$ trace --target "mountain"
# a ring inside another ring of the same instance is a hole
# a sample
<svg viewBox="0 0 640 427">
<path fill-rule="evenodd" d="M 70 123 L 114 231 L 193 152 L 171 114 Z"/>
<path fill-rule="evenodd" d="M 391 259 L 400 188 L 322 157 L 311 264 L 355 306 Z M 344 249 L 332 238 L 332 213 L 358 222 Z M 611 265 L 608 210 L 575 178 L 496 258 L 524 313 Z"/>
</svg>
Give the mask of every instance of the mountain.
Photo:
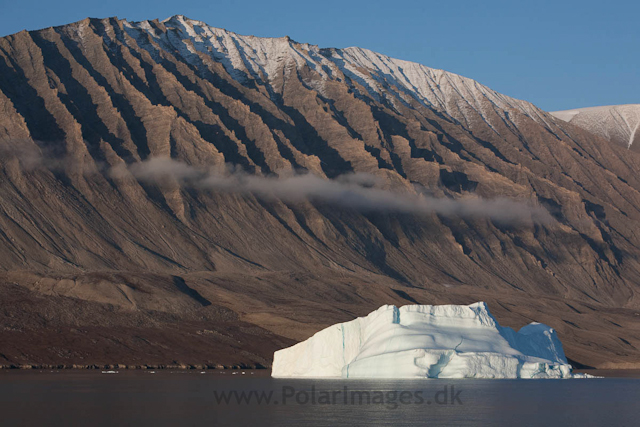
<svg viewBox="0 0 640 427">
<path fill-rule="evenodd" d="M 621 105 L 594 107 L 552 112 L 553 116 L 577 126 L 610 141 L 617 143 L 634 151 L 638 149 L 639 144 L 633 145 L 640 137 L 638 130 L 640 126 L 640 104 L 630 104 L 626 105 Z"/>
<path fill-rule="evenodd" d="M 94 19 L 0 38 L 0 298 L 0 363 L 90 364 L 94 363 L 161 364 L 270 364 L 273 351 L 308 337 L 328 325 L 368 313 L 383 304 L 465 304 L 485 300 L 500 323 L 516 328 L 537 320 L 556 328 L 569 360 L 590 366 L 637 366 L 640 346 L 639 310 L 640 238 L 636 231 L 640 213 L 639 155 L 525 102 L 502 95 L 470 79 L 358 48 L 325 49 L 284 38 L 243 36 L 180 16 L 161 21 L 130 22 L 116 18 Z"/>
</svg>

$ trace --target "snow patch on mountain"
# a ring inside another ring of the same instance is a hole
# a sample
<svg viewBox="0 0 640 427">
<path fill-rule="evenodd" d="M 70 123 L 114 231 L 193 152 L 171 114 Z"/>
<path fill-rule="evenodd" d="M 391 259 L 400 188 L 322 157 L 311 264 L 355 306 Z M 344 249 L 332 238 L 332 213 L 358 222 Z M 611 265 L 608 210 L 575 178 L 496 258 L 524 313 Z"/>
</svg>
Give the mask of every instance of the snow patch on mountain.
<svg viewBox="0 0 640 427">
<path fill-rule="evenodd" d="M 468 128 L 471 128 L 477 113 L 491 128 L 495 130 L 492 116 L 496 115 L 503 120 L 509 120 L 508 111 L 516 110 L 534 120 L 547 124 L 542 111 L 528 102 L 512 98 L 501 94 L 473 80 L 442 70 L 430 68 L 417 63 L 391 58 L 366 49 L 353 47 L 344 49 L 333 49 L 332 61 L 341 66 L 341 70 L 350 76 L 354 76 L 366 84 L 371 93 L 381 95 L 391 86 L 406 92 L 427 106 L 445 113 L 459 121 Z"/>
<path fill-rule="evenodd" d="M 631 148 L 636 140 L 640 139 L 640 104 L 627 104 L 625 105 L 620 105 L 593 107 L 569 110 L 550 112 L 553 116 L 582 128 L 590 132 L 609 140 Z"/>
<path fill-rule="evenodd" d="M 324 81 L 344 75 L 360 84 L 367 91 L 366 95 L 378 100 L 386 99 L 393 104 L 400 98 L 410 105 L 413 99 L 427 107 L 446 114 L 469 129 L 473 129 L 473 123 L 478 120 L 486 122 L 495 132 L 499 133 L 497 124 L 502 121 L 515 130 L 519 124 L 514 122 L 509 112 L 517 112 L 551 129 L 551 118 L 544 112 L 530 103 L 503 95 L 473 80 L 455 74 L 407 61 L 392 58 L 369 50 L 356 47 L 341 49 L 322 49 L 315 45 L 294 42 L 289 37 L 269 38 L 240 35 L 227 30 L 213 27 L 199 21 L 176 15 L 161 22 L 168 31 L 157 31 L 152 21 L 132 22 L 123 21 L 123 25 L 131 37 L 148 47 L 147 38 L 167 50 L 176 51 L 187 61 L 196 68 L 204 66 L 200 55 L 206 55 L 223 64 L 229 74 L 241 83 L 253 78 L 271 85 L 276 78 L 296 68 L 307 66 L 316 72 L 321 80 L 308 83 L 322 94 Z"/>
</svg>

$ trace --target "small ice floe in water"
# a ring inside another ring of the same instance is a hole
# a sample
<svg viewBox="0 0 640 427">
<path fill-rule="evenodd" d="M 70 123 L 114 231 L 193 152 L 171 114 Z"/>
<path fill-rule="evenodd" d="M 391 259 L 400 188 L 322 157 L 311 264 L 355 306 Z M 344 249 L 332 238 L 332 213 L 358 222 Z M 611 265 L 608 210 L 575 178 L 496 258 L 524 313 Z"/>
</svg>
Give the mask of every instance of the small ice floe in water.
<svg viewBox="0 0 640 427">
<path fill-rule="evenodd" d="M 326 328 L 305 341 L 274 353 L 272 377 L 403 378 L 571 378 L 572 374 L 560 341 L 552 327 L 533 322 L 516 332 L 512 328 L 500 326 L 483 301 L 469 305 L 411 305 L 400 307 L 385 305 L 367 316 Z"/>
<path fill-rule="evenodd" d="M 103 371 L 100 373 L 105 374 L 116 374 L 120 373 L 118 371 L 108 370 L 107 371 Z"/>
<path fill-rule="evenodd" d="M 595 376 L 590 374 L 584 373 L 574 373 L 573 375 L 572 373 L 572 378 L 586 379 L 587 378 L 604 378 L 606 377 L 600 376 Z"/>
</svg>

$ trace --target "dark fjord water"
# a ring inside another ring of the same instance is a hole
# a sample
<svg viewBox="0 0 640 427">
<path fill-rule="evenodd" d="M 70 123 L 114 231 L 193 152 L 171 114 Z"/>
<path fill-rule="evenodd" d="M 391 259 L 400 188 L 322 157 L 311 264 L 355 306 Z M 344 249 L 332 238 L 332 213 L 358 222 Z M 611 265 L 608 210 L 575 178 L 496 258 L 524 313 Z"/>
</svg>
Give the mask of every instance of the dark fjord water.
<svg viewBox="0 0 640 427">
<path fill-rule="evenodd" d="M 400 426 L 404 425 L 543 426 L 640 426 L 640 378 L 621 378 L 558 380 L 293 380 L 271 379 L 266 371 L 249 371 L 245 373 L 228 371 L 186 371 L 172 372 L 124 371 L 117 374 L 103 374 L 98 371 L 28 372 L 0 371 L 0 425 L 50 426 L 188 426 L 193 425 L 228 426 L 303 426 L 370 425 Z"/>
</svg>

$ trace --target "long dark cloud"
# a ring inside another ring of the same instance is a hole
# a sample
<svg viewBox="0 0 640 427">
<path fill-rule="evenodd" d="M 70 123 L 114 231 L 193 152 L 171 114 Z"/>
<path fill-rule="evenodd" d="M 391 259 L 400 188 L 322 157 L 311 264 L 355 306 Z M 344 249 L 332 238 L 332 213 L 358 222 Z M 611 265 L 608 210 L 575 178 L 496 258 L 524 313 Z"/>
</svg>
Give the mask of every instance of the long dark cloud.
<svg viewBox="0 0 640 427">
<path fill-rule="evenodd" d="M 157 182 L 170 177 L 187 186 L 214 191 L 254 195 L 261 198 L 274 199 L 290 202 L 298 202 L 306 200 L 322 202 L 360 211 L 389 212 L 425 215 L 434 213 L 449 216 L 476 217 L 486 217 L 494 220 L 512 223 L 522 223 L 526 222 L 549 223 L 553 221 L 551 216 L 544 208 L 520 201 L 502 198 L 488 199 L 472 196 L 456 199 L 434 197 L 426 194 L 418 187 L 393 191 L 380 188 L 377 177 L 365 174 L 348 174 L 332 180 L 322 178 L 312 174 L 298 174 L 282 178 L 253 175 L 230 170 L 214 171 L 200 168 L 167 158 L 154 158 L 149 160 L 126 167 L 114 168 L 112 172 L 113 177 L 122 176 L 127 171 L 140 181 Z"/>
</svg>

